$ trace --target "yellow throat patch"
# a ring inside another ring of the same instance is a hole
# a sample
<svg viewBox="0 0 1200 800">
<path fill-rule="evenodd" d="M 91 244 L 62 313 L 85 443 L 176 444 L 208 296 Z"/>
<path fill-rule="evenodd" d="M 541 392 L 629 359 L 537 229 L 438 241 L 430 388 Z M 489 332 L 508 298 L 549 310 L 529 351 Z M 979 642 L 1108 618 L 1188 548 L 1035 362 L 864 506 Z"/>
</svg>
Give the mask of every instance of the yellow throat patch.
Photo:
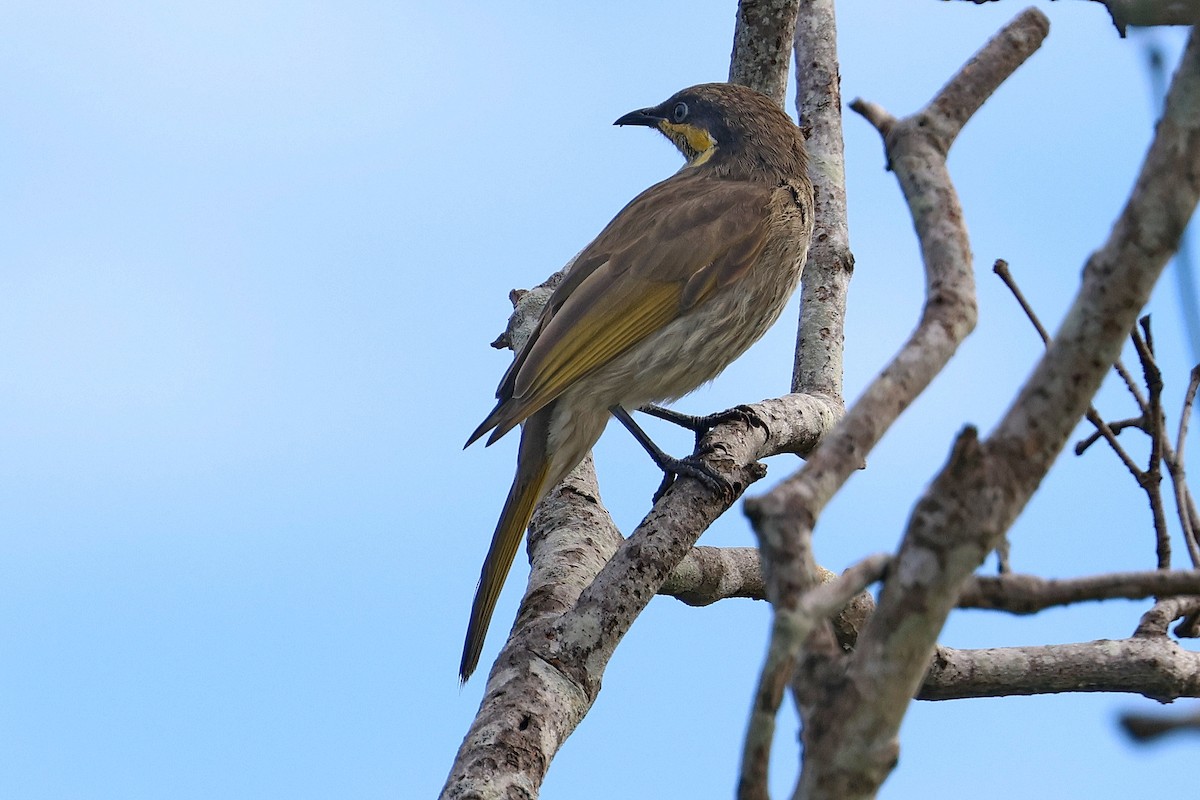
<svg viewBox="0 0 1200 800">
<path fill-rule="evenodd" d="M 676 144 L 679 149 L 686 155 L 689 165 L 696 165 L 704 163 L 711 155 L 718 144 L 708 131 L 686 123 L 678 124 L 663 120 L 658 124 L 663 133 Z"/>
</svg>

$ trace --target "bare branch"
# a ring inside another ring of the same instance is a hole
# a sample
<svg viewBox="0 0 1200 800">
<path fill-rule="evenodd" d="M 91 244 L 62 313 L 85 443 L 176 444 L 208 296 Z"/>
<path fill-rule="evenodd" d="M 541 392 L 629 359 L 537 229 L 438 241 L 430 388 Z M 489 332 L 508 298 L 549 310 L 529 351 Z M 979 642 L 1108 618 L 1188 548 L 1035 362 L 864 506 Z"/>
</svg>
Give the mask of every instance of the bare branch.
<svg viewBox="0 0 1200 800">
<path fill-rule="evenodd" d="M 1086 416 L 1096 429 L 1095 433 L 1076 445 L 1075 450 L 1076 455 L 1082 455 L 1098 438 L 1104 438 L 1126 467 L 1141 485 L 1143 478 L 1143 472 L 1117 439 L 1117 434 L 1125 427 L 1135 426 L 1145 428 L 1145 410 L 1142 418 L 1111 425 L 1106 423 L 1094 406 L 1089 405 Z M 1013 295 L 1044 343 L 1048 345 L 1050 341 L 1050 336 L 1016 282 L 1006 261 L 998 258 L 992 270 L 1002 281 Z M 1143 408 L 1145 403 L 1124 366 L 1118 359 L 1115 368 L 1123 377 Z"/>
<path fill-rule="evenodd" d="M 863 797 L 873 792 L 894 764 L 896 732 L 909 696 L 918 686 L 933 640 L 956 597 L 960 582 L 983 560 L 1036 489 L 1119 352 L 1123 332 L 1129 330 L 1175 246 L 1200 194 L 1200 37 L 1193 35 L 1167 102 L 1167 108 L 1132 195 L 1106 245 L 1089 260 L 1082 287 L 1064 324 L 992 437 L 980 445 L 970 429 L 961 434 L 949 462 L 915 510 L 897 561 L 845 673 L 854 690 L 836 693 L 820 713 L 817 736 L 806 736 L 806 757 L 801 796 Z"/>
<path fill-rule="evenodd" d="M 908 200 L 920 241 L 926 270 L 927 302 L 916 331 L 802 469 L 769 494 L 745 504 L 767 555 L 766 542 L 785 540 L 810 529 L 821 509 L 900 413 L 939 372 L 974 325 L 976 313 L 970 251 L 960 207 L 945 165 L 945 154 L 970 114 L 1040 45 L 1049 27 L 1040 11 L 1026 11 L 987 44 L 926 108 L 915 116 L 894 122 L 860 102 L 851 107 L 870 115 L 879 128 L 891 128 L 885 142 L 890 163 Z M 849 669 L 864 668 L 853 679 L 857 684 L 853 691 L 829 692 L 805 720 L 805 764 L 796 792 L 798 796 L 860 797 L 870 795 L 894 765 L 894 732 L 928 662 L 928 657 L 962 575 L 949 575 L 942 598 L 927 597 L 923 614 L 910 607 L 872 615 L 863 636 L 874 630 L 875 638 L 866 644 L 861 636 Z M 956 470 L 975 472 L 979 463 L 972 433 L 962 436 L 952 458 Z M 885 597 L 894 583 L 905 585 L 912 576 L 902 567 L 885 583 Z M 785 595 L 777 614 L 796 601 Z M 887 661 L 887 670 L 872 671 L 878 661 Z"/>
<path fill-rule="evenodd" d="M 1191 370 L 1189 384 L 1186 390 L 1173 454 L 1168 447 L 1167 464 L 1169 473 L 1171 477 L 1177 510 L 1181 525 L 1183 538 L 1193 565 L 1200 567 L 1200 519 L 1197 515 L 1194 499 L 1186 482 L 1186 472 L 1184 462 L 1185 445 L 1192 409 L 1200 383 L 1200 364 Z"/>
<path fill-rule="evenodd" d="M 997 576 L 972 576 L 964 584 L 956 607 L 995 610 L 1018 614 L 1032 614 L 1048 608 L 1083 602 L 1117 599 L 1141 599 L 1150 597 L 1200 594 L 1200 574 L 1199 570 L 1153 570 L 1109 573 L 1071 578 L 1047 578 L 1029 574 L 1013 573 Z M 761 576 L 758 549 L 749 547 L 724 548 L 700 546 L 690 552 L 659 590 L 659 594 L 672 596 L 690 605 L 701 606 L 732 598 L 766 600 L 764 581 Z M 821 583 L 833 580 L 837 575 L 818 565 Z"/>
<path fill-rule="evenodd" d="M 868 586 L 880 579 L 891 559 L 885 554 L 876 554 L 852 566 L 840 576 L 807 591 L 801 598 L 796 608 L 782 611 L 774 616 L 768 655 L 759 680 L 743 752 L 738 791 L 738 800 L 749 800 L 768 797 L 767 784 L 770 751 L 775 729 L 775 721 L 785 688 L 792 674 L 804 643 L 819 625 L 837 613 Z"/>
<path fill-rule="evenodd" d="M 1133 397 L 1138 406 L 1144 420 L 1149 416 L 1149 408 L 1148 401 L 1142 394 L 1140 388 L 1122 361 L 1119 359 L 1114 363 L 1114 368 L 1120 376 L 1125 384 L 1127 389 Z"/>
<path fill-rule="evenodd" d="M 1013 295 L 1035 329 L 1044 344 L 1049 344 L 1050 336 L 1017 284 L 1009 268 L 1007 261 L 998 258 L 993 264 L 993 272 L 998 276 Z"/>
<path fill-rule="evenodd" d="M 1134 637 L 1166 637 L 1167 629 L 1171 622 L 1195 613 L 1200 607 L 1200 596 L 1187 596 L 1162 599 L 1143 615 L 1134 633 Z"/>
<path fill-rule="evenodd" d="M 722 599 L 734 598 L 765 599 L 765 589 L 760 569 L 757 549 L 748 547 L 734 548 L 700 546 L 692 548 L 659 589 L 658 594 L 672 596 L 691 606 L 705 606 Z"/>
<path fill-rule="evenodd" d="M 594 467 L 590 455 L 539 504 L 530 529 L 531 575 L 513 630 L 492 667 L 479 710 L 459 750 L 442 793 L 442 798 L 497 797 L 510 794 L 534 796 L 550 763 L 543 750 L 550 743 L 555 751 L 573 730 L 594 700 L 568 683 L 560 673 L 530 655 L 531 645 L 536 643 L 541 631 L 574 601 L 622 539 L 600 502 Z M 529 724 L 515 726 L 512 715 L 517 708 Z M 495 770 L 496 762 L 508 765 L 505 770 Z"/>
<path fill-rule="evenodd" d="M 1071 692 L 1118 692 L 1135 693 L 1162 702 L 1169 702 L 1179 698 L 1200 696 L 1200 654 L 1183 648 L 1168 637 L 1153 637 L 1042 646 L 963 650 L 939 647 L 916 699 L 941 700 Z"/>
<path fill-rule="evenodd" d="M 1091 0 L 1105 6 L 1115 27 L 1122 38 L 1126 36 L 1127 28 L 1131 26 L 1138 27 L 1192 25 L 1200 21 L 1200 2 L 1196 0 L 1174 0 L 1170 3 L 1159 0 Z M 978 5 L 998 0 L 968 0 Z"/>
<path fill-rule="evenodd" d="M 857 97 L 850 105 L 851 109 L 866 119 L 877 131 L 885 141 L 898 121 L 881 106 L 873 102 L 864 100 Z"/>
<path fill-rule="evenodd" d="M 1186 437 L 1188 431 L 1192 409 L 1200 384 L 1200 364 L 1191 369 L 1189 383 L 1185 395 L 1176 442 L 1176 452 L 1181 462 L 1184 456 Z"/>
<path fill-rule="evenodd" d="M 843 358 L 846 299 L 855 261 L 849 243 L 842 108 L 833 0 L 815 0 L 805 4 L 795 27 L 797 100 L 800 124 L 806 135 L 815 200 L 814 231 L 803 275 L 800 317 L 791 390 L 828 397 L 840 405 L 843 397 Z"/>
<path fill-rule="evenodd" d="M 1200 712 L 1193 712 L 1189 714 L 1155 715 L 1129 712 L 1121 715 L 1119 722 L 1130 738 L 1139 743 L 1148 743 L 1170 733 L 1183 731 L 1200 732 Z"/>
<path fill-rule="evenodd" d="M 1074 452 L 1077 456 L 1081 455 L 1094 444 L 1102 438 L 1106 438 L 1111 444 L 1116 444 L 1106 436 L 1106 432 L 1114 437 L 1119 437 L 1120 433 L 1129 428 L 1136 428 L 1143 431 L 1145 427 L 1145 419 L 1141 417 L 1131 418 L 1110 422 L 1105 421 L 1097 415 L 1100 423 L 1098 426 L 1091 418 L 1089 413 L 1089 419 L 1097 429 L 1075 445 Z M 1127 466 L 1134 463 L 1127 453 L 1114 447 L 1122 461 Z"/>
<path fill-rule="evenodd" d="M 772 98 L 779 105 L 783 107 L 786 95 L 789 59 L 791 53 L 799 0 L 739 0 L 728 81 L 748 86 Z"/>
<path fill-rule="evenodd" d="M 1169 451 L 1170 445 L 1166 437 L 1166 423 L 1162 403 L 1163 378 L 1155 359 L 1152 333 L 1149 316 L 1140 318 L 1139 323 L 1144 335 L 1135 327 L 1131 335 L 1142 369 L 1148 392 L 1148 410 L 1146 431 L 1150 439 L 1151 447 L 1147 468 L 1140 473 L 1139 484 L 1147 495 L 1151 510 L 1156 542 L 1156 552 L 1159 569 L 1170 568 L 1171 546 L 1161 488 L 1164 446 Z"/>
<path fill-rule="evenodd" d="M 976 576 L 965 583 L 957 607 L 1001 610 L 1018 614 L 1031 614 L 1048 608 L 1081 602 L 1111 599 L 1138 599 L 1150 597 L 1189 594 L 1200 594 L 1200 570 L 1184 571 L 1153 570 L 1137 572 L 1113 573 L 1069 579 L 1049 579 L 1031 575 L 1011 574 L 995 577 Z"/>
</svg>

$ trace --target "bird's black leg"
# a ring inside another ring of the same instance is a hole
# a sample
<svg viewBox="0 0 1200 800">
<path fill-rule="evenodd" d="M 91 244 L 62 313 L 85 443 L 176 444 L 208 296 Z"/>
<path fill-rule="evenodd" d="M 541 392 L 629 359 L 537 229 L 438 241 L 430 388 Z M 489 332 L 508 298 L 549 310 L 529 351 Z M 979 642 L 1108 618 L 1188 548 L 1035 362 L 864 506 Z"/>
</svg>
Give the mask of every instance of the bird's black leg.
<svg viewBox="0 0 1200 800">
<path fill-rule="evenodd" d="M 751 427 L 760 427 L 769 434 L 769 427 L 749 406 L 741 405 L 719 412 L 703 416 L 690 415 L 654 405 L 648 405 L 639 407 L 639 411 L 691 430 L 695 433 L 697 447 L 707 432 L 721 423 L 739 421 Z"/>
<path fill-rule="evenodd" d="M 612 406 L 610 411 L 614 417 L 624 425 L 664 473 L 664 478 L 653 497 L 653 501 L 657 502 L 666 492 L 674 482 L 677 476 L 686 476 L 695 478 L 711 488 L 719 491 L 726 496 L 730 496 L 733 488 L 726 479 L 694 455 L 681 459 L 674 458 L 661 450 L 637 424 L 626 410 L 620 406 Z"/>
</svg>

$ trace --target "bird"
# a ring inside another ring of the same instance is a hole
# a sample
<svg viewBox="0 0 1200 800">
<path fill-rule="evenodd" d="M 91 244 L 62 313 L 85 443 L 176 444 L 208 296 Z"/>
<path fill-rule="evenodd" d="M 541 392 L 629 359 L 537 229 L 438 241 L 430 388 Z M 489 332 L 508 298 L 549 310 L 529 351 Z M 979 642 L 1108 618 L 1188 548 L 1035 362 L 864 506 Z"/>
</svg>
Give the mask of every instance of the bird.
<svg viewBox="0 0 1200 800">
<path fill-rule="evenodd" d="M 530 336 L 499 383 L 496 406 L 470 436 L 467 446 L 489 433 L 488 446 L 521 424 L 516 473 L 495 529 L 473 601 L 458 673 L 463 684 L 476 668 L 496 602 L 537 503 L 581 461 L 599 439 L 611 414 L 630 427 L 629 411 L 653 403 L 672 402 L 711 380 L 763 335 L 777 319 L 799 282 L 812 233 L 814 201 L 803 134 L 793 120 L 769 97 L 738 84 L 707 83 L 680 90 L 662 103 L 622 115 L 614 125 L 651 127 L 664 135 L 686 159 L 681 169 L 632 199 L 576 258 L 561 283 L 553 290 Z M 696 461 L 666 459 L 660 452 L 656 459 L 666 471 L 723 481 Z"/>
</svg>

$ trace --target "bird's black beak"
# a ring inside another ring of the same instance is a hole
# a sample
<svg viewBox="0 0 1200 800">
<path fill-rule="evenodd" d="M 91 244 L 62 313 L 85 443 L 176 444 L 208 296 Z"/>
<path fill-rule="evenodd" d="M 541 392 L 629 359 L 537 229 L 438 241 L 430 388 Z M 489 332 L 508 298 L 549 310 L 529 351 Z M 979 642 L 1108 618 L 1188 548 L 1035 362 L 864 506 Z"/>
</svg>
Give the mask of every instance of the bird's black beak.
<svg viewBox="0 0 1200 800">
<path fill-rule="evenodd" d="M 633 125 L 637 126 L 658 127 L 659 123 L 665 121 L 665 117 L 663 117 L 657 108 L 645 108 L 625 114 L 613 123 L 617 126 Z"/>
</svg>

